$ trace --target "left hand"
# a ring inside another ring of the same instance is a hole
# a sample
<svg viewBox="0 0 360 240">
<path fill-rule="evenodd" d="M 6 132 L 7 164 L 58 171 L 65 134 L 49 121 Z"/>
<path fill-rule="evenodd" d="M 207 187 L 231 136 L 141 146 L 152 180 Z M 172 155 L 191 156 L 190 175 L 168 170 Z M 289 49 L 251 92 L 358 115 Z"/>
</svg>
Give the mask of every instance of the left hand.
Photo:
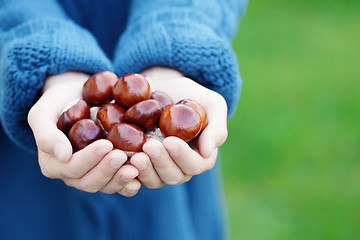
<svg viewBox="0 0 360 240">
<path fill-rule="evenodd" d="M 204 107 L 207 113 L 208 121 L 208 125 L 198 137 L 188 143 L 176 137 L 166 137 L 163 142 L 156 140 L 151 140 L 145 143 L 143 147 L 144 152 L 136 154 L 130 159 L 131 164 L 139 170 L 139 179 L 143 185 L 149 188 L 159 188 L 164 184 L 173 185 L 182 183 L 190 180 L 192 176 L 197 175 L 212 168 L 215 164 L 218 152 L 218 147 L 224 143 L 227 137 L 227 106 L 223 97 L 219 94 L 201 85 L 190 79 L 185 77 L 179 72 L 173 69 L 162 67 L 153 67 L 144 71 L 143 74 L 147 75 L 152 80 L 156 90 L 165 92 L 172 98 L 175 103 L 183 99 L 192 99 L 196 101 Z"/>
</svg>

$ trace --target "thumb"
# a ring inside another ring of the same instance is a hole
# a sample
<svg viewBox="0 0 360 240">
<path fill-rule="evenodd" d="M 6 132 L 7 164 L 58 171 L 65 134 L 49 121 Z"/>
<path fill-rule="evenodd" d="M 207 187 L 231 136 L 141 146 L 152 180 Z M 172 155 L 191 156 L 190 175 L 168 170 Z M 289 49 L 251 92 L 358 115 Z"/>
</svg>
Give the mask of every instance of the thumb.
<svg viewBox="0 0 360 240">
<path fill-rule="evenodd" d="M 56 158 L 62 162 L 66 162 L 70 160 L 72 155 L 72 148 L 71 144 L 65 134 L 58 129 L 56 125 L 57 119 L 59 114 L 55 107 L 51 101 L 46 101 L 46 99 L 42 97 L 33 107 L 30 111 L 28 115 L 28 122 L 32 130 L 39 150 L 44 152 Z"/>
</svg>

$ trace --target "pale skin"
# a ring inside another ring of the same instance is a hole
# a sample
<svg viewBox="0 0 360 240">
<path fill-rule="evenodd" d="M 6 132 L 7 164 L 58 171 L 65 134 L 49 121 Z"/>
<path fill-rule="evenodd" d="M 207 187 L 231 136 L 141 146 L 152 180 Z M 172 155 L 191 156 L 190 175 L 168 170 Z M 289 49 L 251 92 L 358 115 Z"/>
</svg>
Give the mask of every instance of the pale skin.
<svg viewBox="0 0 360 240">
<path fill-rule="evenodd" d="M 145 143 L 143 147 L 143 152 L 135 154 L 130 160 L 130 164 L 125 164 L 127 157 L 123 151 L 113 148 L 112 143 L 104 139 L 97 141 L 74 154 L 68 138 L 56 127 L 56 122 L 59 116 L 69 102 L 81 97 L 82 86 L 89 76 L 83 73 L 75 72 L 69 72 L 48 77 L 45 82 L 42 96 L 29 112 L 28 121 L 33 131 L 38 148 L 38 158 L 41 171 L 46 177 L 61 179 L 68 185 L 87 192 L 102 192 L 110 194 L 115 193 L 130 197 L 134 195 L 139 191 L 141 184 L 149 188 L 160 188 L 165 184 L 172 185 L 179 184 L 190 180 L 192 176 L 197 175 L 212 168 L 215 164 L 219 146 L 223 144 L 227 137 L 227 104 L 221 95 L 202 86 L 173 69 L 162 67 L 153 67 L 142 72 L 150 77 L 156 90 L 165 92 L 171 96 L 175 102 L 185 98 L 193 99 L 203 105 L 207 112 L 208 118 L 208 125 L 201 134 L 196 141 L 192 142 L 191 146 L 180 139 L 175 137 L 166 137 L 163 142 L 152 140 Z"/>
</svg>

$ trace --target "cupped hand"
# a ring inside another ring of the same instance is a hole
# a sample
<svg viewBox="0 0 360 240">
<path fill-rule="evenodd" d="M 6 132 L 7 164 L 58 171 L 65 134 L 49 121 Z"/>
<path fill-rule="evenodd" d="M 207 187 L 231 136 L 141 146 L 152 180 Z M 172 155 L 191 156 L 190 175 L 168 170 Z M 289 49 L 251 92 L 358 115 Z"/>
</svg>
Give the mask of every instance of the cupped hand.
<svg viewBox="0 0 360 240">
<path fill-rule="evenodd" d="M 144 71 L 143 74 L 147 75 L 151 80 L 156 90 L 165 92 L 173 99 L 175 103 L 183 99 L 191 99 L 196 101 L 204 107 L 207 113 L 208 125 L 197 138 L 187 143 L 176 137 L 167 137 L 161 142 L 157 140 L 151 140 L 145 143 L 143 147 L 144 153 L 135 154 L 130 160 L 131 164 L 139 170 L 139 179 L 143 185 L 149 188 L 158 188 L 165 184 L 171 185 L 183 183 L 191 179 L 192 176 L 197 175 L 212 168 L 215 164 L 218 152 L 218 148 L 224 143 L 227 137 L 227 106 L 223 97 L 219 94 L 201 85 L 190 79 L 185 77 L 179 71 L 164 67 L 153 67 Z"/>
<path fill-rule="evenodd" d="M 82 86 L 89 77 L 87 74 L 76 72 L 68 72 L 62 74 L 51 76 L 46 79 L 43 89 L 43 93 L 38 101 L 31 109 L 28 115 L 28 121 L 34 135 L 38 149 L 38 160 L 42 173 L 47 177 L 61 179 L 68 185 L 84 191 L 93 193 L 99 191 L 110 194 L 114 193 L 118 193 L 125 196 L 134 196 L 142 186 L 137 178 L 139 172 L 135 167 L 129 164 L 126 164 L 127 156 L 123 151 L 114 149 L 110 141 L 104 139 L 96 141 L 80 151 L 74 153 L 71 144 L 65 134 L 58 129 L 56 125 L 58 119 L 61 113 L 71 101 L 81 98 Z"/>
</svg>

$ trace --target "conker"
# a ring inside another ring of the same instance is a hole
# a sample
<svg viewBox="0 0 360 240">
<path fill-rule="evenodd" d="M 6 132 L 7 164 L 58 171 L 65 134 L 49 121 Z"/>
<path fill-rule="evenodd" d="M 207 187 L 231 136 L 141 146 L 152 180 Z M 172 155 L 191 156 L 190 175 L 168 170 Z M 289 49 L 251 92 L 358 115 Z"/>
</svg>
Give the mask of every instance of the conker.
<svg viewBox="0 0 360 240">
<path fill-rule="evenodd" d="M 146 131 L 153 129 L 158 125 L 159 119 L 163 109 L 162 105 L 157 101 L 153 99 L 149 99 L 149 100 L 142 101 L 134 105 L 127 110 L 125 114 L 125 121 L 136 125 L 140 127 Z"/>
<path fill-rule="evenodd" d="M 119 105 L 114 103 L 108 103 L 100 107 L 100 108 L 97 113 L 97 118 L 103 127 L 105 131 L 109 131 L 114 125 L 118 123 L 125 122 L 125 114 L 126 110 Z"/>
<path fill-rule="evenodd" d="M 197 102 L 191 99 L 183 99 L 178 102 L 179 105 L 179 103 L 187 105 L 191 107 L 196 111 L 198 112 L 200 116 L 200 120 L 202 124 L 201 129 L 202 132 L 208 124 L 207 120 L 207 116 L 206 111 L 202 105 L 201 105 Z"/>
<path fill-rule="evenodd" d="M 118 78 L 116 74 L 112 72 L 108 71 L 102 71 L 91 76 L 85 83 L 83 87 L 82 95 L 84 100 L 93 105 L 101 105 L 108 102 L 112 99 L 112 90 L 114 85 L 118 80 Z"/>
<path fill-rule="evenodd" d="M 180 138 L 187 142 L 191 140 L 196 137 L 199 133 L 201 128 L 201 119 L 199 114 L 191 107 L 187 105 L 183 104 L 176 104 L 167 107 L 162 113 L 159 122 L 159 126 L 161 131 L 166 137 L 171 136 L 175 136 Z"/>
<path fill-rule="evenodd" d="M 150 86 L 144 75 L 138 74 L 128 74 L 123 76 L 118 80 L 113 88 L 112 94 L 115 101 L 126 108 L 128 108 L 141 101 L 150 99 Z"/>
<path fill-rule="evenodd" d="M 85 119 L 90 117 L 90 109 L 88 103 L 83 100 L 79 100 L 77 103 L 72 106 L 67 110 L 61 114 L 57 122 L 57 127 L 63 132 L 67 135 L 73 125 L 78 121 L 82 119 Z"/>
<path fill-rule="evenodd" d="M 157 100 L 161 104 L 164 109 L 168 106 L 173 104 L 173 101 L 168 94 L 165 93 L 160 91 L 156 91 L 152 93 L 151 94 L 150 98 L 153 99 Z"/>
<path fill-rule="evenodd" d="M 84 119 L 77 121 L 72 127 L 69 132 L 68 137 L 73 147 L 75 152 L 80 150 L 86 147 L 86 146 L 99 139 L 105 138 L 105 136 L 104 132 L 99 124 L 98 124 L 94 121 L 90 119 Z"/>
<path fill-rule="evenodd" d="M 189 99 L 184 99 L 175 104 L 169 95 L 160 91 L 155 91 L 151 82 L 145 75 L 139 74 L 128 74 L 118 78 L 115 73 L 108 71 L 104 71 L 92 75 L 85 83 L 83 87 L 82 93 L 84 100 L 80 100 L 61 115 L 58 120 L 57 127 L 67 135 L 73 147 L 74 151 L 80 150 L 95 141 L 102 138 L 106 138 L 111 141 L 114 147 L 121 150 L 126 151 L 129 157 L 137 152 L 142 151 L 142 147 L 145 142 L 150 139 L 157 139 L 161 141 L 166 137 L 171 136 L 175 136 L 180 138 L 187 142 L 195 138 L 207 125 L 207 117 L 205 109 L 196 101 Z"/>
<path fill-rule="evenodd" d="M 113 146 L 116 148 L 124 151 L 139 152 L 142 150 L 142 147 L 146 140 L 144 132 L 137 126 L 132 124 L 124 123 L 118 123 L 112 127 L 108 133 L 107 138 L 108 140 L 112 142 Z"/>
</svg>

